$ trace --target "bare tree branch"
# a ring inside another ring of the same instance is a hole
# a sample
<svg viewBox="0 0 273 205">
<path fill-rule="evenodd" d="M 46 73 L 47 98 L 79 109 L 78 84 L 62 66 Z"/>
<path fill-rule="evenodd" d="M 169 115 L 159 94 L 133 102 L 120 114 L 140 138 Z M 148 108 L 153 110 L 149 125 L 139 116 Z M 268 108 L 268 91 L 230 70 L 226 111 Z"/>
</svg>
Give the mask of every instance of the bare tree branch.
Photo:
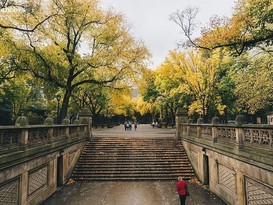
<svg viewBox="0 0 273 205">
<path fill-rule="evenodd" d="M 21 28 L 14 26 L 10 26 L 4 25 L 0 23 L 0 28 L 6 29 L 10 29 L 17 30 L 23 32 L 33 32 L 40 26 L 45 22 L 54 16 L 58 15 L 57 14 L 53 14 L 53 15 L 48 16 L 41 21 L 37 24 L 31 29 L 27 29 Z"/>
<path fill-rule="evenodd" d="M 238 55 L 243 53 L 245 49 L 264 44 L 268 42 L 273 43 L 273 32 L 267 30 L 267 34 L 263 29 L 261 31 L 262 35 L 259 33 L 254 33 L 255 29 L 250 26 L 248 22 L 244 23 L 249 26 L 238 38 L 224 43 L 220 43 L 216 44 L 215 41 L 212 46 L 205 46 L 197 42 L 197 39 L 192 39 L 192 35 L 196 27 L 196 17 L 198 13 L 198 9 L 194 7 L 188 7 L 181 11 L 176 11 L 170 15 L 170 20 L 177 24 L 181 29 L 183 33 L 188 40 L 188 44 L 183 43 L 178 45 L 187 46 L 191 46 L 202 49 L 211 50 L 224 47 L 230 47 L 234 49 Z M 246 38 L 246 34 L 251 34 L 251 38 Z M 263 25 L 262 23 L 262 27 L 264 27 Z M 217 26 L 220 27 L 220 25 Z M 266 20 L 262 21 L 263 22 Z"/>
</svg>

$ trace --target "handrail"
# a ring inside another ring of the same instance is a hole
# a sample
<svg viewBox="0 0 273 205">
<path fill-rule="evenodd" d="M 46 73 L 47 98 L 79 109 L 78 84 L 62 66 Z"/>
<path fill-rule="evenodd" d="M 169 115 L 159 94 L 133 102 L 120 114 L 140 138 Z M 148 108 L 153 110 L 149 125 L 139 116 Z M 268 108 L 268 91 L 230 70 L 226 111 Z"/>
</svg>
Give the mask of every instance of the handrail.
<svg viewBox="0 0 273 205">
<path fill-rule="evenodd" d="M 236 144 L 237 148 L 241 148 L 249 145 L 254 146 L 258 146 L 265 149 L 273 150 L 273 125 L 264 125 L 244 124 L 240 125 L 232 124 L 206 124 L 184 123 L 178 123 L 178 132 L 182 138 L 193 137 L 201 138 L 206 140 L 210 140 L 214 142 L 218 142 L 222 140 L 228 141 Z"/>
<path fill-rule="evenodd" d="M 0 126 L 0 151 L 1 153 L 16 149 L 24 149 L 28 147 L 31 147 L 43 144 L 48 144 L 56 142 L 61 141 L 75 137 L 86 137 L 88 130 L 88 125 L 84 124 L 69 124 L 67 125 L 38 125 L 16 126 Z"/>
</svg>

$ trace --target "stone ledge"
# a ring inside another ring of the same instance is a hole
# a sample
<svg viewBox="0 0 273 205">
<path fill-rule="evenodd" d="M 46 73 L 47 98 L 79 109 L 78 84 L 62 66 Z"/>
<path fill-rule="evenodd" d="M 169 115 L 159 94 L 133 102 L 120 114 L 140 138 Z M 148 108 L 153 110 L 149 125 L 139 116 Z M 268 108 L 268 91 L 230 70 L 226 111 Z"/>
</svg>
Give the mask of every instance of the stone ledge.
<svg viewBox="0 0 273 205">
<path fill-rule="evenodd" d="M 256 166 L 273 172 L 273 151 L 263 150 L 258 150 L 261 152 L 258 152 L 256 148 L 252 151 L 248 150 L 250 149 L 249 147 L 245 148 L 243 148 L 239 151 L 235 149 L 235 144 L 229 143 L 221 144 L 223 143 L 215 143 L 199 138 L 190 137 L 192 138 L 185 138 L 185 137 L 181 140 L 184 141 L 197 145 L 221 154 L 247 163 Z"/>
</svg>

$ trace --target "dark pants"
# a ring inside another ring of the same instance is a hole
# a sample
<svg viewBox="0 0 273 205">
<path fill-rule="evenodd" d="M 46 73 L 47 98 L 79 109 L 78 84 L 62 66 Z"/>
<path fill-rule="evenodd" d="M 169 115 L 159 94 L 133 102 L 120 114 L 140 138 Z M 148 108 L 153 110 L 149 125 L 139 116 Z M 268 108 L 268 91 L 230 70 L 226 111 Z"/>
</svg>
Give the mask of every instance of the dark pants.
<svg viewBox="0 0 273 205">
<path fill-rule="evenodd" d="M 180 200 L 180 204 L 182 205 L 185 205 L 186 197 L 186 196 L 179 195 L 181 196 L 179 196 Z"/>
</svg>

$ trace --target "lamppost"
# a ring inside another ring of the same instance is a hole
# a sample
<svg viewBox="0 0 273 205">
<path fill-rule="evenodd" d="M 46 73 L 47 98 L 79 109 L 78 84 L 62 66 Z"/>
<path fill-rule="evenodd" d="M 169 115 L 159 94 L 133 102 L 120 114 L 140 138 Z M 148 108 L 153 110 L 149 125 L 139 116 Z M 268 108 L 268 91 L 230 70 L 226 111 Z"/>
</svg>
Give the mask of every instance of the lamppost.
<svg viewBox="0 0 273 205">
<path fill-rule="evenodd" d="M 60 113 L 60 102 L 61 98 L 60 94 L 57 94 L 56 97 L 58 103 L 57 108 L 57 124 L 60 124 L 60 118 L 59 113 L 60 115 L 59 111 Z"/>
</svg>

